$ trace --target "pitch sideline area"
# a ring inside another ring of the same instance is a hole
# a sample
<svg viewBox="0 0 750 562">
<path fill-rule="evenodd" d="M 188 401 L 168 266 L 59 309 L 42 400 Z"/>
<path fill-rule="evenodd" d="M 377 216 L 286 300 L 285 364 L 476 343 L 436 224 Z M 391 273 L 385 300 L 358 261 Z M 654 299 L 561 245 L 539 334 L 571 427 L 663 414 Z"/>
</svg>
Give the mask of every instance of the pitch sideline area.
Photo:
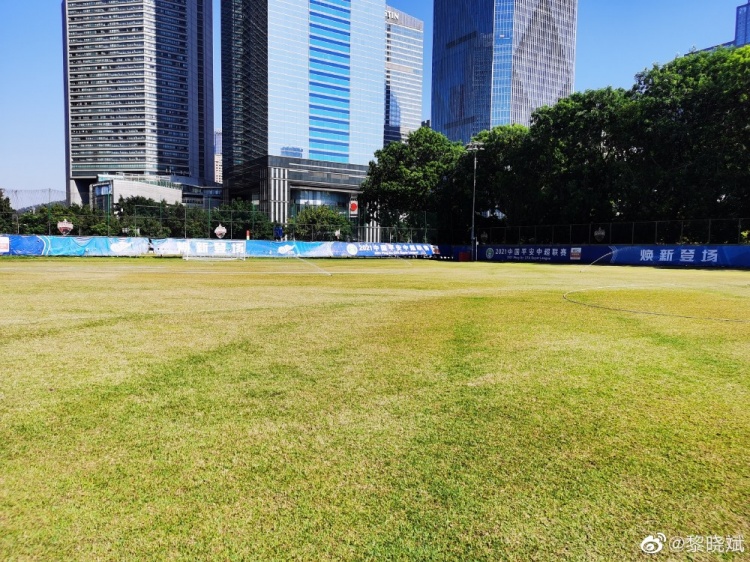
<svg viewBox="0 0 750 562">
<path fill-rule="evenodd" d="M 750 472 L 745 454 L 750 447 L 750 341 L 742 324 L 710 319 L 750 319 L 750 272 L 710 271 L 443 262 L 420 260 L 256 260 L 218 263 L 176 260 L 0 259 L 0 349 L 0 559 L 342 559 L 641 560 L 646 538 L 722 537 L 725 546 L 750 535 Z"/>
</svg>

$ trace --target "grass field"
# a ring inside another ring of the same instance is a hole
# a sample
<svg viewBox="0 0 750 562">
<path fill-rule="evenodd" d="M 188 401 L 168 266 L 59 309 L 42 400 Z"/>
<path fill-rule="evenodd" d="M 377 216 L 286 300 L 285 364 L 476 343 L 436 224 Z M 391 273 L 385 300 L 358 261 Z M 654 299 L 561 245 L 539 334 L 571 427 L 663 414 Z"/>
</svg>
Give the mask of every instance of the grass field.
<svg viewBox="0 0 750 562">
<path fill-rule="evenodd" d="M 1 259 L 0 264 L 0 560 L 642 560 L 740 560 L 750 554 L 669 553 L 646 557 L 639 548 L 646 535 L 744 537 L 750 542 L 750 272 L 482 264 L 395 260 L 197 262 L 151 259 Z"/>
</svg>

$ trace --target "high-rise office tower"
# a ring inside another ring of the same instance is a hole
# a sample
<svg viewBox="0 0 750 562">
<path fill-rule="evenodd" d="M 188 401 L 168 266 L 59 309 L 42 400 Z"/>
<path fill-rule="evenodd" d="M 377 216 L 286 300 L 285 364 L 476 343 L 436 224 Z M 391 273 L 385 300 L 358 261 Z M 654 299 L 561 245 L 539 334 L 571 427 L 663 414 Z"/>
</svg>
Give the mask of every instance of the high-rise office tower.
<svg viewBox="0 0 750 562">
<path fill-rule="evenodd" d="M 221 129 L 216 129 L 214 135 L 214 154 L 222 154 L 223 149 L 223 145 L 222 138 L 223 134 Z"/>
<path fill-rule="evenodd" d="M 515 123 L 529 125 L 532 110 L 544 105 L 550 105 L 573 92 L 576 40 L 577 0 L 435 0 L 434 20 L 432 110 L 432 127 L 453 140 L 467 142 L 480 131 L 499 125 Z"/>
<path fill-rule="evenodd" d="M 421 126 L 422 107 L 424 22 L 388 5 L 385 14 L 386 19 L 385 108 L 384 144 L 396 141 L 405 141 L 409 133 Z"/>
<path fill-rule="evenodd" d="M 222 129 L 216 129 L 214 137 L 214 178 L 215 182 L 220 184 L 223 183 L 223 157 L 222 152 L 223 148 L 222 137 Z"/>
<path fill-rule="evenodd" d="M 223 163 L 224 184 L 228 187 L 230 196 L 256 200 L 273 221 L 284 222 L 295 210 L 308 205 L 329 205 L 347 212 L 366 174 L 368 163 L 383 143 L 385 34 L 383 26 L 384 0 L 311 0 L 303 2 L 288 0 L 222 0 L 222 49 L 223 129 L 226 147 Z"/>
<path fill-rule="evenodd" d="M 737 7 L 736 28 L 734 45 L 738 47 L 750 44 L 750 0 L 748 0 L 748 3 Z"/>
<path fill-rule="evenodd" d="M 750 0 L 748 0 L 748 3 L 737 7 L 736 12 L 735 37 L 734 40 L 699 50 L 698 52 L 710 52 L 720 48 L 724 48 L 741 47 L 750 43 Z"/>
<path fill-rule="evenodd" d="M 212 0 L 63 0 L 63 14 L 66 111 L 66 163 L 68 183 L 68 200 L 72 203 L 90 203 L 91 187 L 99 175 L 170 176 L 174 179 L 200 185 L 213 179 L 213 128 Z"/>
</svg>

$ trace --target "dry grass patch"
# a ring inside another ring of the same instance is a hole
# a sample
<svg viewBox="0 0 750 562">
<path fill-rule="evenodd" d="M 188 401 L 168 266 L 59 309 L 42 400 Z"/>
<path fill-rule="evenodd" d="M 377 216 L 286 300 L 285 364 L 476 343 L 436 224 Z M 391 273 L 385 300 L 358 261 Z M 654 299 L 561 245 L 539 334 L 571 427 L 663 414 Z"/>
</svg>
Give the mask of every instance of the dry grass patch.
<svg viewBox="0 0 750 562">
<path fill-rule="evenodd" d="M 8 260 L 0 260 L 0 352 L 0 559 L 336 559 L 637 560 L 646 534 L 750 536 L 750 471 L 745 455 L 750 445 L 750 342 L 741 326 L 591 308 L 563 301 L 564 292 L 585 289 L 584 298 L 625 307 L 651 306 L 699 313 L 746 314 L 750 285 L 748 273 L 444 263 L 400 260 L 284 261 L 262 260 L 215 264 L 169 260 Z M 597 290 L 597 286 L 638 286 L 639 290 Z"/>
</svg>

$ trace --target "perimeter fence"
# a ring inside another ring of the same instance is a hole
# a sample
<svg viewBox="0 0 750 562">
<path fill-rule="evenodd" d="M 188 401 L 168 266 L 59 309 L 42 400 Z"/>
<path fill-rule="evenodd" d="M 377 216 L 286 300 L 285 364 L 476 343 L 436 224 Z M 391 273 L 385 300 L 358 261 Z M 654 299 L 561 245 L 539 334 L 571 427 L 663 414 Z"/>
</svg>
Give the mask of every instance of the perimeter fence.
<svg viewBox="0 0 750 562">
<path fill-rule="evenodd" d="M 22 213 L 14 212 L 0 213 L 0 233 L 27 235 L 59 235 L 57 223 L 64 220 L 72 222 L 71 236 L 108 236 L 112 237 L 133 236 L 153 238 L 217 238 L 216 229 L 222 226 L 225 230 L 224 239 L 241 239 L 266 240 L 279 239 L 309 241 L 348 241 L 394 243 L 423 243 L 436 244 L 440 242 L 437 228 L 406 226 L 380 227 L 360 225 L 353 221 L 344 220 L 334 223 L 305 224 L 293 220 L 284 224 L 273 224 L 259 209 L 244 210 L 166 205 L 134 205 L 127 207 L 116 206 L 109 214 L 106 210 L 83 207 L 70 207 L 61 204 L 43 205 Z"/>
<path fill-rule="evenodd" d="M 483 228 L 477 229 L 477 238 L 480 243 L 516 245 L 532 244 L 553 245 L 586 244 L 610 244 L 625 245 L 654 244 L 677 245 L 734 244 L 750 244 L 750 219 L 720 219 L 598 223 L 563 225 L 517 226 Z"/>
<path fill-rule="evenodd" d="M 304 224 L 291 221 L 286 224 L 272 224 L 260 210 L 203 209 L 184 206 L 156 206 L 136 205 L 130 214 L 78 208 L 75 212 L 71 208 L 55 204 L 23 212 L 0 212 L 0 234 L 58 235 L 58 221 L 67 220 L 73 223 L 72 236 L 136 236 L 152 238 L 216 238 L 216 230 L 221 224 L 226 230 L 225 239 L 333 241 L 350 241 L 384 243 L 469 243 L 470 232 L 446 232 L 433 227 L 394 226 L 386 227 L 359 225 L 354 222 Z M 750 218 L 736 219 L 717 219 L 594 223 L 584 224 L 489 227 L 480 226 L 476 230 L 477 242 L 481 244 L 514 245 L 563 245 L 580 244 L 641 245 L 647 244 L 684 245 L 750 244 Z"/>
</svg>

